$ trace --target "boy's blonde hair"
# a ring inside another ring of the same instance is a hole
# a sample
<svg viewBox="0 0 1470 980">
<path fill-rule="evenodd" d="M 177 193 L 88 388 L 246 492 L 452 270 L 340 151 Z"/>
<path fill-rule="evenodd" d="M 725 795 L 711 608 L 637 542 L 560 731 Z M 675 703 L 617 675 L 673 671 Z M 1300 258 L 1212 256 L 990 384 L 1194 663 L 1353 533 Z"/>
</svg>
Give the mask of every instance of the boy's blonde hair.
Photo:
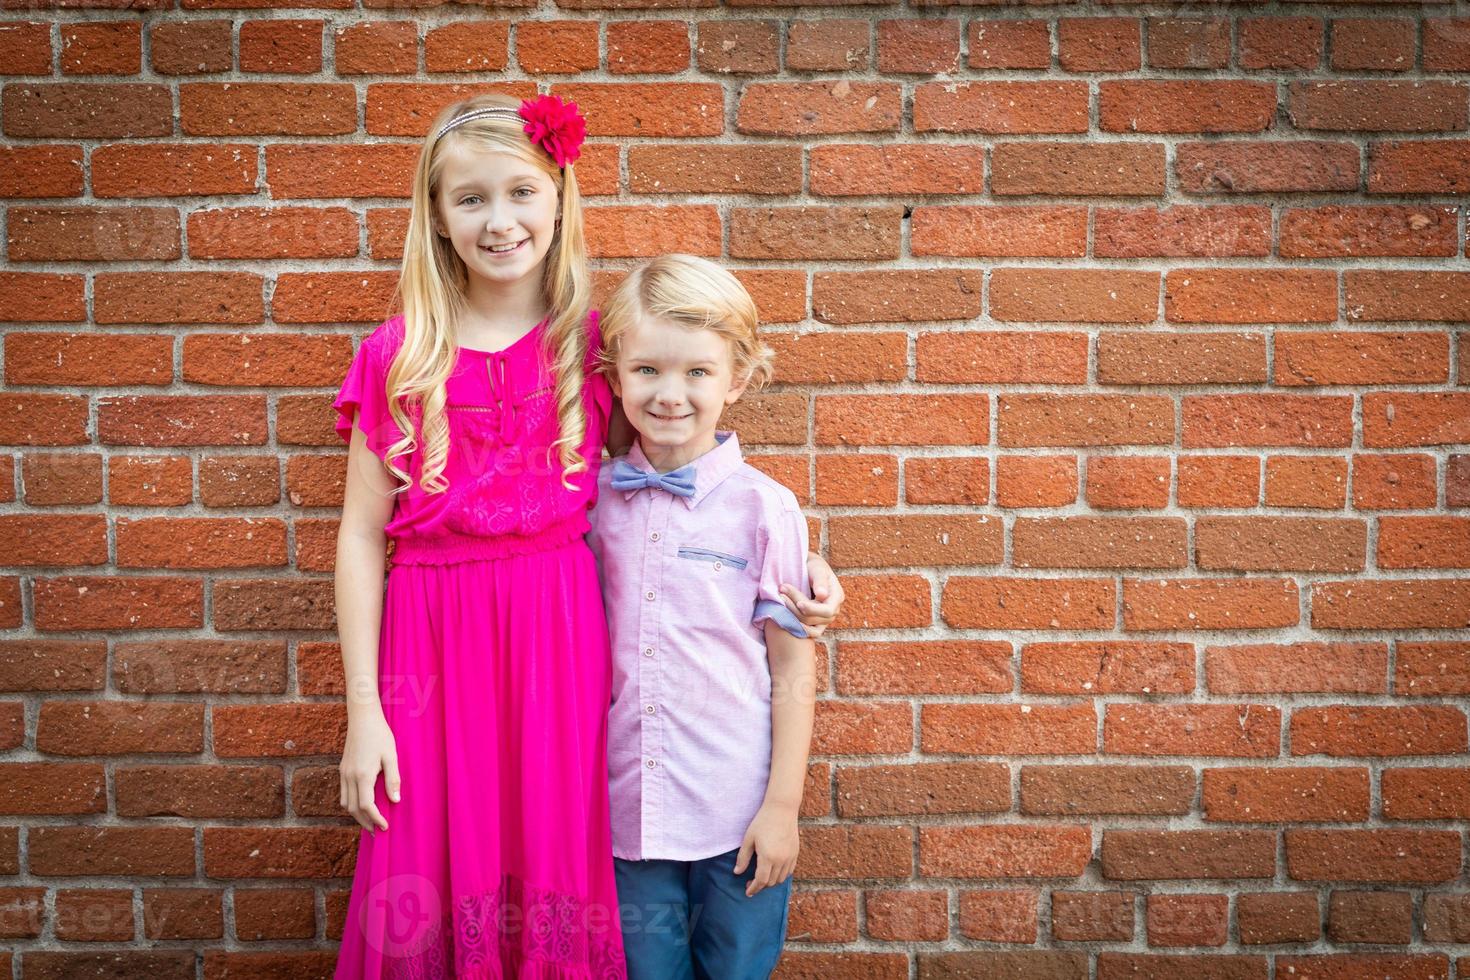
<svg viewBox="0 0 1470 980">
<path fill-rule="evenodd" d="M 758 332 L 758 312 L 754 301 L 736 277 L 714 262 L 696 256 L 675 253 L 653 258 L 632 270 L 602 306 L 600 322 L 603 346 L 598 358 L 601 373 L 615 376 L 623 336 L 643 318 L 658 317 L 691 329 L 710 329 L 726 339 L 732 349 L 735 380 L 745 379 L 757 391 L 773 380 L 773 351 L 761 342 Z"/>
<path fill-rule="evenodd" d="M 401 303 L 405 324 L 404 341 L 387 372 L 390 413 L 404 437 L 387 450 L 388 467 L 407 490 L 410 476 L 395 461 L 417 448 L 414 430 L 401 399 L 406 399 L 420 410 L 424 441 L 421 486 L 436 493 L 449 487 L 443 476 L 449 442 L 446 383 L 453 370 L 458 343 L 454 330 L 469 310 L 467 294 L 468 271 L 449 240 L 436 234 L 434 219 L 447 149 L 459 143 L 480 151 L 508 153 L 548 174 L 558 191 L 560 222 L 544 261 L 543 292 L 552 317 L 544 334 L 544 350 L 555 377 L 555 400 L 560 432 L 553 447 L 563 468 L 563 479 L 589 468 L 579 451 L 588 424 L 582 401 L 588 334 L 585 324 L 591 301 L 581 201 L 573 166 L 563 169 L 525 134 L 523 120 L 502 113 L 465 122 L 435 140 L 442 126 L 463 113 L 492 106 L 519 108 L 521 99 L 489 92 L 446 105 L 432 120 L 412 178 L 412 206 L 393 306 Z"/>
</svg>

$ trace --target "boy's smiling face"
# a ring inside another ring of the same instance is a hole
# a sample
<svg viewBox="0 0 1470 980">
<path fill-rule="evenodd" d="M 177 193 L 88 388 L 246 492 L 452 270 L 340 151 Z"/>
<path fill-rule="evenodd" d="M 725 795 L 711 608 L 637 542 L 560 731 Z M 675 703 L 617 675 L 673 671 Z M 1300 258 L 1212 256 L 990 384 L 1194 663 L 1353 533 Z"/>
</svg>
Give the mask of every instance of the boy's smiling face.
<svg viewBox="0 0 1470 980">
<path fill-rule="evenodd" d="M 614 392 L 621 397 L 625 413 L 639 435 L 644 453 L 660 472 L 674 469 L 716 447 L 715 430 L 724 408 L 737 400 L 746 388 L 746 379 L 735 379 L 731 341 L 709 329 L 691 329 L 658 317 L 643 316 L 621 335 L 617 372 L 610 380 Z"/>
</svg>

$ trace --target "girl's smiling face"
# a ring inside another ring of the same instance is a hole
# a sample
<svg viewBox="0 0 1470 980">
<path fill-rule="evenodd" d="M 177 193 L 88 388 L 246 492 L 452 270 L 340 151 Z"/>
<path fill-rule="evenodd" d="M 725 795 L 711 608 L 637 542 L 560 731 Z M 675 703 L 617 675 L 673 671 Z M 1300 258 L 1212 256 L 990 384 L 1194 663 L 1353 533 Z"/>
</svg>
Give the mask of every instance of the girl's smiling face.
<svg viewBox="0 0 1470 980">
<path fill-rule="evenodd" d="M 625 413 L 640 436 L 640 443 L 653 464 L 681 465 L 714 448 L 716 426 L 725 407 L 737 401 L 747 384 L 733 376 L 733 358 L 730 340 L 710 329 L 691 329 L 657 317 L 643 316 L 621 336 L 616 376 L 610 379 L 614 392 L 621 397 Z"/>
<path fill-rule="evenodd" d="M 458 140 L 446 150 L 434 215 L 435 230 L 450 239 L 454 249 L 473 276 L 504 284 L 512 283 L 539 269 L 550 249 L 558 225 L 558 191 L 549 174 L 509 153 L 477 150 Z"/>
</svg>

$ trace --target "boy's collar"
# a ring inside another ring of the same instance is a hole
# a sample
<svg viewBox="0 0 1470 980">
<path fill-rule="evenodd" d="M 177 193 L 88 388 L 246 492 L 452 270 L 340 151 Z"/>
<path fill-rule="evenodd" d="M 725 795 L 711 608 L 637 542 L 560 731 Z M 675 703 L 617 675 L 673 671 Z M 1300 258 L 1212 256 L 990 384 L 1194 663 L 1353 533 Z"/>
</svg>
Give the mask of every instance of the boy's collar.
<svg viewBox="0 0 1470 980">
<path fill-rule="evenodd" d="M 689 463 L 695 467 L 695 493 L 691 496 L 679 498 L 691 509 L 696 506 L 716 487 L 741 467 L 743 458 L 736 433 L 732 430 L 716 430 L 716 446 L 702 454 Z M 640 437 L 636 437 L 627 454 L 627 462 L 639 469 L 652 472 L 654 468 L 642 450 Z M 640 490 L 622 491 L 625 500 Z"/>
</svg>

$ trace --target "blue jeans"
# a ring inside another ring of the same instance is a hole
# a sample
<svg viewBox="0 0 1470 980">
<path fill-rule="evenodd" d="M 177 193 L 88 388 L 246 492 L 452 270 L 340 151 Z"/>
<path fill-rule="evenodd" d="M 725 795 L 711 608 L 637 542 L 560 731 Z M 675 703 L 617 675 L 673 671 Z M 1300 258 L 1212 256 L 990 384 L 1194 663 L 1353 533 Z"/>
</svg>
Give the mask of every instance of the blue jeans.
<svg viewBox="0 0 1470 980">
<path fill-rule="evenodd" d="M 755 855 L 742 875 L 733 873 L 737 850 L 696 861 L 614 859 L 617 888 L 629 980 L 767 980 L 780 957 L 787 933 L 787 913 L 792 883 L 791 877 L 748 898 L 744 890 L 756 871 Z"/>
</svg>

